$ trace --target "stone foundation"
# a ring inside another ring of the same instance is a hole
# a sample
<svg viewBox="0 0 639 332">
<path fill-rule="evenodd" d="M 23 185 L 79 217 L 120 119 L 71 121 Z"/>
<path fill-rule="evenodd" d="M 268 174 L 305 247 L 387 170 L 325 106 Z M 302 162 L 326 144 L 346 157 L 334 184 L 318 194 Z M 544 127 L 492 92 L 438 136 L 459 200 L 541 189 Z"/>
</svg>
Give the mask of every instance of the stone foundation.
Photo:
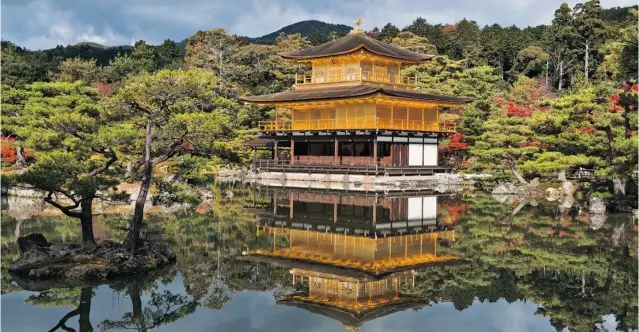
<svg viewBox="0 0 639 332">
<path fill-rule="evenodd" d="M 247 180 L 263 186 L 274 187 L 286 187 L 333 190 L 366 191 L 390 191 L 413 190 L 431 190 L 444 193 L 459 191 L 473 187 L 476 178 L 490 177 L 486 175 L 468 175 L 439 173 L 432 175 L 417 175 L 395 176 L 391 177 L 382 175 L 359 175 L 337 174 L 303 173 L 265 172 L 248 174 Z"/>
</svg>

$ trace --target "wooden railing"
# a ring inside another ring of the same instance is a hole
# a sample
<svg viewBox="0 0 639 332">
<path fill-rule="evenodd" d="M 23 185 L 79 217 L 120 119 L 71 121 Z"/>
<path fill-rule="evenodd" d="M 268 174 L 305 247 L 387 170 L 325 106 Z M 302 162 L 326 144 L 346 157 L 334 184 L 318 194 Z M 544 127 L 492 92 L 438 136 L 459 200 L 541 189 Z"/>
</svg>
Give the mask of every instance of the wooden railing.
<svg viewBox="0 0 639 332">
<path fill-rule="evenodd" d="M 309 130 L 394 130 L 411 131 L 434 132 L 452 133 L 456 131 L 456 125 L 453 123 L 415 120 L 374 118 L 345 119 L 300 120 L 288 121 L 260 121 L 258 127 L 260 131 L 300 131 Z"/>
<path fill-rule="evenodd" d="M 399 74 L 393 74 L 360 70 L 359 72 L 345 72 L 331 73 L 322 76 L 318 75 L 313 75 L 309 73 L 303 74 L 296 74 L 295 83 L 300 85 L 303 84 L 316 84 L 337 82 L 360 81 L 366 81 L 383 83 L 415 86 L 417 83 L 417 76 L 406 76 Z"/>
<path fill-rule="evenodd" d="M 445 173 L 454 172 L 451 168 L 436 166 L 400 166 L 388 165 L 374 162 L 373 157 L 351 157 L 339 156 L 336 162 L 328 163 L 324 160 L 307 160 L 297 159 L 292 162 L 288 160 L 256 159 L 253 163 L 253 168 L 260 171 L 293 172 L 341 173 L 354 174 L 377 174 L 400 175 L 428 175 L 436 173 Z M 353 159 L 354 158 L 359 158 L 359 160 Z M 365 158 L 367 162 L 363 162 Z"/>
</svg>

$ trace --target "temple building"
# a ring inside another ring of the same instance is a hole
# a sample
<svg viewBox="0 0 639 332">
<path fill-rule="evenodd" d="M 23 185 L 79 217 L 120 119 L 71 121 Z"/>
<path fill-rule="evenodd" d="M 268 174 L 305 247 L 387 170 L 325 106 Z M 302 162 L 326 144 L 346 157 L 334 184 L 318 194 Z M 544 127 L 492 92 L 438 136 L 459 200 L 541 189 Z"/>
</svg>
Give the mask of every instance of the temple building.
<svg viewBox="0 0 639 332">
<path fill-rule="evenodd" d="M 285 59 L 308 67 L 310 71 L 303 74 L 297 74 L 293 90 L 267 95 L 242 97 L 245 102 L 274 107 L 274 120 L 259 123 L 260 137 L 250 145 L 254 147 L 264 147 L 272 150 L 272 160 L 256 160 L 256 165 L 261 171 L 296 172 L 302 169 L 309 172 L 327 172 L 338 174 L 428 175 L 441 170 L 438 166 L 438 145 L 441 138 L 455 133 L 455 124 L 440 121 L 440 108 L 457 106 L 472 101 L 472 98 L 436 95 L 420 92 L 417 87 L 417 77 L 402 74 L 403 66 L 419 64 L 429 60 L 434 56 L 409 51 L 371 38 L 359 28 L 360 21 L 356 21 L 356 28 L 344 37 L 308 49 L 279 54 Z"/>
</svg>

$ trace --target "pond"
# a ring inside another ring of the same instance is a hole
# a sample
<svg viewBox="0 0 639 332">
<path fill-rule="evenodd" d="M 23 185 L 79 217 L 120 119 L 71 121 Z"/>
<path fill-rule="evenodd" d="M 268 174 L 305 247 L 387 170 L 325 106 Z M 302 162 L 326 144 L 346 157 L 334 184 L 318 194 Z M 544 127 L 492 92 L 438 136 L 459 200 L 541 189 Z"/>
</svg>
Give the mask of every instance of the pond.
<svg viewBox="0 0 639 332">
<path fill-rule="evenodd" d="M 40 231 L 50 242 L 79 242 L 79 224 L 32 200 L 14 199 L 2 202 L 2 331 L 11 331 L 329 331 L 546 331 L 637 330 L 637 224 L 629 214 L 609 214 L 605 220 L 594 220 L 577 206 L 567 209 L 545 201 L 529 204 L 501 203 L 488 193 L 474 192 L 461 195 L 438 195 L 422 192 L 366 193 L 260 188 L 236 186 L 231 195 L 216 187 L 214 201 L 191 208 L 148 211 L 148 230 L 170 242 L 177 255 L 177 264 L 148 276 L 114 281 L 107 285 L 58 288 L 53 284 L 12 278 L 5 270 L 19 255 L 15 241 L 21 235 Z M 94 222 L 97 241 L 123 239 L 126 212 L 98 214 Z"/>
</svg>

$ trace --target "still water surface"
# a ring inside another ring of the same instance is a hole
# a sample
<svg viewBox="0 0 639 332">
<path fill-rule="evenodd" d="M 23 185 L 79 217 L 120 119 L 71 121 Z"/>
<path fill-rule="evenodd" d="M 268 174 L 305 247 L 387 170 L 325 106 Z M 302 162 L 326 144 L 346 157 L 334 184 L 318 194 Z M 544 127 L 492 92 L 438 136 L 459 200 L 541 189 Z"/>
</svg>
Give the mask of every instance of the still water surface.
<svg viewBox="0 0 639 332">
<path fill-rule="evenodd" d="M 31 283 L 27 291 L 5 271 L 10 262 L 17 257 L 16 236 L 41 231 L 51 242 L 77 242 L 80 238 L 77 223 L 33 202 L 13 199 L 2 205 L 2 331 L 118 331 L 122 330 L 157 331 L 548 331 L 637 330 L 637 225 L 628 214 L 609 215 L 604 221 L 592 220 L 577 207 L 562 209 L 551 203 L 533 205 L 502 204 L 486 193 L 458 196 L 438 196 L 421 193 L 373 194 L 238 187 L 232 196 L 222 196 L 219 188 L 214 202 L 194 208 L 149 215 L 150 228 L 172 244 L 178 258 L 176 265 L 148 277 L 117 281 L 97 287 L 51 288 L 46 284 Z M 96 217 L 95 229 L 98 240 L 123 238 L 124 215 L 106 214 Z"/>
</svg>

